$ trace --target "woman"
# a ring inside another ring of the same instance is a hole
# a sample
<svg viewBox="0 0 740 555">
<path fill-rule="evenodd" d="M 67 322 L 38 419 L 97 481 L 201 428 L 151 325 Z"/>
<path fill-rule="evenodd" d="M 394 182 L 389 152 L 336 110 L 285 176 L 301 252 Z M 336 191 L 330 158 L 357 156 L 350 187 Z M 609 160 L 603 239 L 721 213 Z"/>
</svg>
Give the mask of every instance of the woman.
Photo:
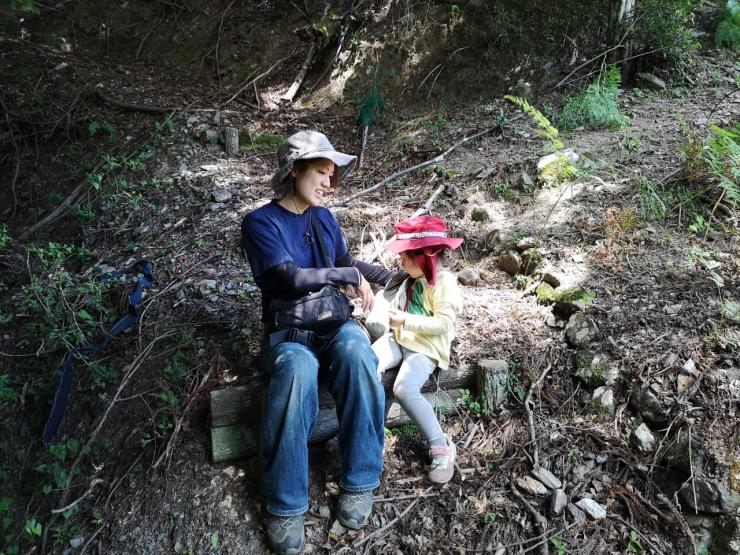
<svg viewBox="0 0 740 555">
<path fill-rule="evenodd" d="M 368 281 L 384 284 L 393 276 L 391 272 L 353 259 L 348 251 L 337 221 L 331 212 L 322 206 L 323 199 L 353 170 L 356 157 L 336 151 L 325 135 L 315 131 L 302 131 L 289 137 L 278 150 L 279 169 L 270 182 L 277 195 L 273 201 L 247 214 L 242 223 L 242 243 L 256 281 L 262 292 L 262 310 L 266 339 L 261 361 L 267 378 L 261 432 L 260 456 L 263 491 L 266 500 L 268 537 L 273 549 L 280 554 L 300 553 L 304 544 L 303 515 L 308 508 L 308 441 L 318 413 L 318 377 L 324 378 L 335 400 L 339 425 L 338 438 L 343 465 L 337 518 L 344 527 L 359 529 L 368 521 L 372 507 L 372 490 L 378 486 L 382 469 L 384 392 L 376 376 L 377 361 L 366 333 L 352 318 L 332 332 L 319 336 L 278 330 L 269 304 L 275 299 L 295 297 L 319 290 L 326 285 L 352 285 L 361 299 L 364 310 L 371 308 L 373 297 Z M 334 267 L 325 267 L 321 240 Z"/>
</svg>

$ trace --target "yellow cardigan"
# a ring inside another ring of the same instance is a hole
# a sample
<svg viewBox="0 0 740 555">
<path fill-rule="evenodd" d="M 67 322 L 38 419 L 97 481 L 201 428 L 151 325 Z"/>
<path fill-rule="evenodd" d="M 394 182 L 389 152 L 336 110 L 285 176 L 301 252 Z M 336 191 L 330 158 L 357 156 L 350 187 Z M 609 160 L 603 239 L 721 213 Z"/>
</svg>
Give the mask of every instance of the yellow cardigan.
<svg viewBox="0 0 740 555">
<path fill-rule="evenodd" d="M 450 350 L 451 344 L 456 335 L 455 325 L 457 316 L 462 310 L 463 300 L 456 276 L 447 270 L 439 270 L 436 276 L 436 284 L 432 286 L 422 277 L 418 279 L 423 285 L 423 304 L 431 316 L 406 313 L 406 319 L 404 325 L 394 330 L 395 336 L 398 344 L 409 349 L 426 355 L 435 360 L 440 368 L 445 369 L 449 367 Z M 408 279 L 403 282 L 400 288 L 400 293 L 397 297 L 398 308 L 402 309 L 406 302 L 406 290 L 409 284 Z"/>
</svg>

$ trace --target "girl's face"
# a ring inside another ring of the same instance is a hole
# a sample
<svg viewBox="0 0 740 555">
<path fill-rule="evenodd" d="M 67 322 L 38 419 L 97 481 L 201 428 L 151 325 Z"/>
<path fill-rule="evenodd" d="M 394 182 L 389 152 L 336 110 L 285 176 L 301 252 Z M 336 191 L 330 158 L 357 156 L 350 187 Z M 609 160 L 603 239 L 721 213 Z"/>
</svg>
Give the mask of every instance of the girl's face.
<svg viewBox="0 0 740 555">
<path fill-rule="evenodd" d="M 331 178 L 335 170 L 335 166 L 333 162 L 327 159 L 318 159 L 310 162 L 307 168 L 303 171 L 294 168 L 291 172 L 295 185 L 295 200 L 301 212 L 307 208 L 313 206 L 319 206 L 323 204 L 325 198 L 330 194 L 332 187 Z"/>
<path fill-rule="evenodd" d="M 412 278 L 417 279 L 423 276 L 423 271 L 417 264 L 413 255 L 412 251 L 404 251 L 400 253 L 402 267 Z"/>
</svg>

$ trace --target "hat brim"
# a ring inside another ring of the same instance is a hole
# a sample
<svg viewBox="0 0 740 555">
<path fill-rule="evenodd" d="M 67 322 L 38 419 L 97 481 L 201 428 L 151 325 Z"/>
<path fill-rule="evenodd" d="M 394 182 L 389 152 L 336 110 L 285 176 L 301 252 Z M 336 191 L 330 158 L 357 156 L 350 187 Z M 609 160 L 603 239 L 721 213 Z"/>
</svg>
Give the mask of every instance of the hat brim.
<svg viewBox="0 0 740 555">
<path fill-rule="evenodd" d="M 456 249 L 463 243 L 464 239 L 460 238 L 450 238 L 429 237 L 425 238 L 402 240 L 396 239 L 392 239 L 385 245 L 385 249 L 391 252 L 398 254 L 405 251 L 411 250 L 422 249 L 427 247 L 440 246 L 444 246 L 452 249 Z"/>
<path fill-rule="evenodd" d="M 293 167 L 296 160 L 328 159 L 332 161 L 338 169 L 339 177 L 340 181 L 345 179 L 351 174 L 355 167 L 357 159 L 356 156 L 343 153 L 333 150 L 317 150 L 305 154 L 288 163 L 281 166 L 271 179 L 270 186 L 276 188 L 283 184 Z"/>
</svg>

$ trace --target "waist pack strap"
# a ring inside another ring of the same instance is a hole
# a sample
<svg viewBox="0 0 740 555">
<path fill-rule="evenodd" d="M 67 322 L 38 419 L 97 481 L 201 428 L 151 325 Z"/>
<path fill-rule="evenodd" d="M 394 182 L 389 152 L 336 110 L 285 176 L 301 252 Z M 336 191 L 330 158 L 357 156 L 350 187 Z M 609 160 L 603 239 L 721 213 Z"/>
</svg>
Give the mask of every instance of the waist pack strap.
<svg viewBox="0 0 740 555">
<path fill-rule="evenodd" d="M 268 337 L 268 342 L 271 348 L 283 342 L 295 342 L 309 347 L 322 348 L 326 342 L 324 339 L 318 336 L 314 332 L 307 330 L 303 330 L 292 328 L 291 329 L 281 330 L 271 333 Z"/>
</svg>

